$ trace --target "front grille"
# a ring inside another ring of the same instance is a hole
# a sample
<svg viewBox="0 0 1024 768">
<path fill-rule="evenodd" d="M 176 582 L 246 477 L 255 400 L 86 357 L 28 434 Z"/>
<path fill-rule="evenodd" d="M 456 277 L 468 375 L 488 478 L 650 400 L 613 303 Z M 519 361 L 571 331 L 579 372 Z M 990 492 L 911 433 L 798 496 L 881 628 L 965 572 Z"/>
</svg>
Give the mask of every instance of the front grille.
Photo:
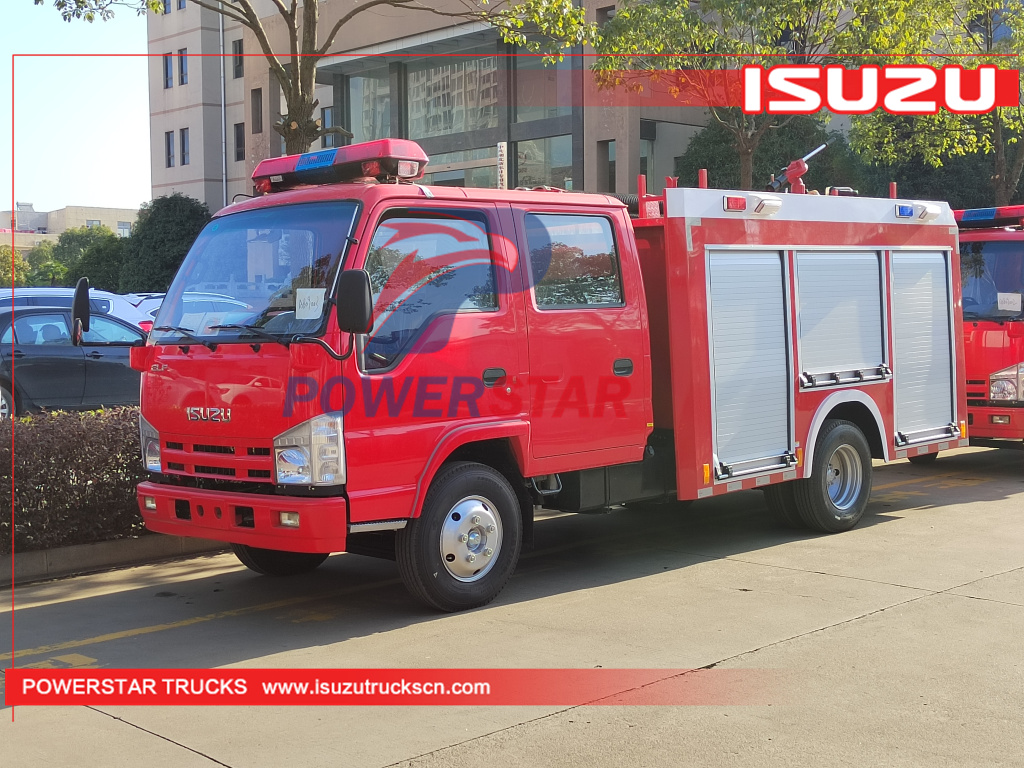
<svg viewBox="0 0 1024 768">
<path fill-rule="evenodd" d="M 215 445 L 201 444 L 193 444 L 193 451 L 196 452 L 235 455 L 235 448 L 231 446 Z"/>
<path fill-rule="evenodd" d="M 234 477 L 236 473 L 233 468 L 210 466 L 195 465 L 194 469 L 197 474 L 208 474 L 232 477 Z"/>
<path fill-rule="evenodd" d="M 984 386 L 987 382 L 984 380 L 967 380 L 966 384 L 971 385 L 980 385 Z"/>
<path fill-rule="evenodd" d="M 166 442 L 166 448 L 172 450 L 184 450 L 184 445 L 180 442 Z"/>
<path fill-rule="evenodd" d="M 185 466 L 183 463 L 175 462 L 168 462 L 167 466 L 169 470 L 180 471 L 185 471 Z"/>
<path fill-rule="evenodd" d="M 269 479 L 271 476 L 271 470 L 248 470 L 248 478 L 262 478 Z"/>
<path fill-rule="evenodd" d="M 249 447 L 247 450 L 247 454 L 250 456 L 270 456 L 271 452 L 269 448 L 261 447 Z"/>
</svg>

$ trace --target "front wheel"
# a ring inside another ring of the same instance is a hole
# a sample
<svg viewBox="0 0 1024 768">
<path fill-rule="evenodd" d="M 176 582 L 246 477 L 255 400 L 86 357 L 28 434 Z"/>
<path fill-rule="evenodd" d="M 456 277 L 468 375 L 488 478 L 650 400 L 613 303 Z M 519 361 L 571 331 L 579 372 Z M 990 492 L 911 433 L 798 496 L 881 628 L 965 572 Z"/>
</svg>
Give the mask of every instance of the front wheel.
<svg viewBox="0 0 1024 768">
<path fill-rule="evenodd" d="M 824 532 L 840 532 L 853 528 L 863 516 L 870 494 L 872 482 L 872 469 L 870 449 L 862 431 L 851 422 L 843 420 L 828 420 L 823 426 L 816 443 L 811 474 L 809 478 L 795 482 L 793 490 L 796 507 L 807 528 Z"/>
<path fill-rule="evenodd" d="M 518 561 L 522 539 L 522 521 L 519 502 L 514 490 L 504 476 L 489 466 L 470 462 L 454 462 L 442 469 L 428 490 L 420 517 L 414 519 L 396 533 L 396 557 L 402 579 L 409 591 L 427 605 L 442 611 L 457 611 L 482 606 L 492 601 L 508 581 Z"/>
<path fill-rule="evenodd" d="M 328 554 L 291 552 L 265 549 L 238 544 L 231 544 L 232 550 L 241 563 L 258 574 L 274 576 L 290 576 L 313 571 L 327 559 Z"/>
<path fill-rule="evenodd" d="M 11 418 L 16 415 L 15 403 L 12 393 L 5 386 L 0 386 L 0 419 Z"/>
</svg>

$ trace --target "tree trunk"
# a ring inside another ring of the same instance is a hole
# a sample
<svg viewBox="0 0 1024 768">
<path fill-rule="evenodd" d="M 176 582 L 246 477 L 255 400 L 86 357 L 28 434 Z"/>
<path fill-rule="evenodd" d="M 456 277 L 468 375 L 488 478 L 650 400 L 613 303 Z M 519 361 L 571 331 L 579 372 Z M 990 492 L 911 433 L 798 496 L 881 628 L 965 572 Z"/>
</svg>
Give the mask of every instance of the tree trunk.
<svg viewBox="0 0 1024 768">
<path fill-rule="evenodd" d="M 753 155 L 755 147 L 740 147 L 738 149 L 740 164 L 740 189 L 745 190 L 753 190 L 752 171 L 752 165 Z"/>
</svg>

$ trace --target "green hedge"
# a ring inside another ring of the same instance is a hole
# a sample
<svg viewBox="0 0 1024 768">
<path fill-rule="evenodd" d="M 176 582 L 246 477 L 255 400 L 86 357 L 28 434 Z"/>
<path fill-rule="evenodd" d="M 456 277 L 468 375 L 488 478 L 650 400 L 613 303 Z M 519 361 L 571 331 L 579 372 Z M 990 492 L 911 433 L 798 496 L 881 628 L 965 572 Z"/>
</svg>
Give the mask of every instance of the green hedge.
<svg viewBox="0 0 1024 768">
<path fill-rule="evenodd" d="M 11 553 L 11 522 L 9 501 L 12 497 L 12 467 L 13 473 L 14 539 L 16 553 L 34 550 L 136 536 L 145 532 L 137 506 L 135 486 L 145 475 L 140 462 L 137 406 L 87 412 L 50 412 L 0 421 L 0 496 L 8 513 L 0 515 L 0 554 Z"/>
</svg>

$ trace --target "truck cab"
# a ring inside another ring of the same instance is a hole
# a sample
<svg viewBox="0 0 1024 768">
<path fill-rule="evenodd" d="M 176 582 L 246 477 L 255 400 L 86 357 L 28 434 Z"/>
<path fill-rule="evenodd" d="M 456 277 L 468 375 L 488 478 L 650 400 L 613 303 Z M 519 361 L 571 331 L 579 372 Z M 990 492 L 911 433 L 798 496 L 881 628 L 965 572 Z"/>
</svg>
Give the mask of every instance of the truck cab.
<svg viewBox="0 0 1024 768">
<path fill-rule="evenodd" d="M 1024 308 L 1021 303 L 1024 292 L 1024 205 L 1004 207 L 956 211 L 955 216 L 960 228 L 960 246 L 963 287 L 963 314 L 969 426 L 972 446 L 1024 448 Z"/>
</svg>

